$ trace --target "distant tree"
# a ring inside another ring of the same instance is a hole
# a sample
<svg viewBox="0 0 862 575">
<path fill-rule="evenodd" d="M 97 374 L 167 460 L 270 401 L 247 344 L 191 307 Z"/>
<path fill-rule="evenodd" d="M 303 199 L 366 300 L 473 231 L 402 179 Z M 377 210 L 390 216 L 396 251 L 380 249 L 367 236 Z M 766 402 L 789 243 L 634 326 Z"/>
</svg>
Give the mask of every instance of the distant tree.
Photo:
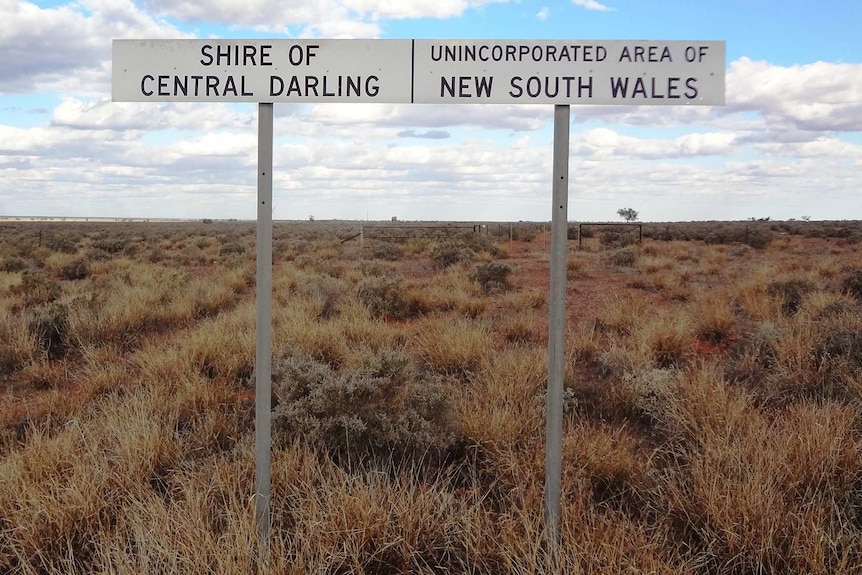
<svg viewBox="0 0 862 575">
<path fill-rule="evenodd" d="M 637 211 L 631 208 L 622 208 L 617 210 L 617 214 L 627 222 L 633 222 L 637 220 L 639 215 Z"/>
</svg>

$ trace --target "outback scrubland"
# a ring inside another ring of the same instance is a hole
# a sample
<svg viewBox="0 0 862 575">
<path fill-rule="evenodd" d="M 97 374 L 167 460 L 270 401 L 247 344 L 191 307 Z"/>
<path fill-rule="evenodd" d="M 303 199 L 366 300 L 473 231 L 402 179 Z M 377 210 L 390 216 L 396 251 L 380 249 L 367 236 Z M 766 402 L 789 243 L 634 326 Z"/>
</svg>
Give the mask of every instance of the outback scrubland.
<svg viewBox="0 0 862 575">
<path fill-rule="evenodd" d="M 0 572 L 14 574 L 107 573 L 683 573 L 860 573 L 862 549 L 862 225 L 851 222 L 754 222 L 644 225 L 644 242 L 635 244 L 628 229 L 583 228 L 582 249 L 570 229 L 561 552 L 557 564 L 548 563 L 542 524 L 549 233 L 539 225 L 488 226 L 491 233 L 385 239 L 386 229 L 358 246 L 356 223 L 277 223 L 274 231 L 273 526 L 270 565 L 258 565 L 253 507 L 254 223 L 209 222 L 180 224 L 2 223 L 0 232 Z"/>
</svg>

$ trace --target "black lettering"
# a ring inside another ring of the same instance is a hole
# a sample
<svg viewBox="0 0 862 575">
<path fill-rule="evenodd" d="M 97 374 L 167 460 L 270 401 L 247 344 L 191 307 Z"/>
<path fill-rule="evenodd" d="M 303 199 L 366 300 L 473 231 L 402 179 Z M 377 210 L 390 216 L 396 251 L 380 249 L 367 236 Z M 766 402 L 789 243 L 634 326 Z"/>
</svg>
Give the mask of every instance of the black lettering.
<svg viewBox="0 0 862 575">
<path fill-rule="evenodd" d="M 169 76 L 165 75 L 160 75 L 158 78 L 158 96 L 171 96 L 168 88 L 168 82 Z"/>
<path fill-rule="evenodd" d="M 379 79 L 376 75 L 372 75 L 367 78 L 365 85 L 366 94 L 372 97 L 376 97 L 379 92 Z"/>
<path fill-rule="evenodd" d="M 456 50 L 454 46 L 447 46 L 445 47 L 446 59 L 448 61 L 457 61 Z"/>
<path fill-rule="evenodd" d="M 243 45 L 243 60 L 242 62 L 243 66 L 248 66 L 250 61 L 252 66 L 256 66 L 256 47 L 252 45 Z"/>
<path fill-rule="evenodd" d="M 212 45 L 208 44 L 204 44 L 201 49 L 201 53 L 203 57 L 200 61 L 202 65 L 207 66 L 211 65 L 213 62 L 213 56 L 208 52 L 212 50 Z"/>
<path fill-rule="evenodd" d="M 652 76 L 651 81 L 651 97 L 655 99 L 664 99 L 665 97 L 663 93 L 660 93 L 656 91 L 656 78 Z"/>
<path fill-rule="evenodd" d="M 492 88 L 493 77 L 476 77 L 476 91 L 478 97 L 490 97 Z"/>
<path fill-rule="evenodd" d="M 669 77 L 668 80 L 668 99 L 680 99 L 681 97 L 677 92 L 679 89 L 679 83 L 681 79 L 678 77 Z"/>
<path fill-rule="evenodd" d="M 271 55 L 270 50 L 272 49 L 272 45 L 260 45 L 260 66 L 272 66 Z"/>
<path fill-rule="evenodd" d="M 323 90 L 322 95 L 325 97 L 332 97 L 336 95 L 336 93 L 334 92 L 329 92 L 327 89 L 328 84 L 327 79 L 328 81 L 328 76 L 324 76 L 323 79 Z M 342 77 L 338 76 L 339 83 Z"/>
<path fill-rule="evenodd" d="M 535 45 L 532 50 L 532 57 L 534 61 L 539 62 L 543 60 L 545 53 L 541 45 Z"/>
<path fill-rule="evenodd" d="M 315 76 L 305 76 L 305 95 L 308 96 L 313 91 L 315 97 L 319 97 L 318 89 L 319 79 Z"/>
<path fill-rule="evenodd" d="M 174 95 L 176 96 L 182 93 L 183 96 L 188 96 L 187 92 L 188 76 L 175 76 L 174 79 Z"/>
<path fill-rule="evenodd" d="M 291 77 L 287 91 L 286 96 L 296 95 L 297 96 L 302 96 L 302 94 L 298 78 L 297 76 L 291 76 Z"/>
<path fill-rule="evenodd" d="M 621 77 L 619 78 L 611 77 L 611 82 L 612 98 L 626 98 L 628 90 L 629 78 L 627 77 L 623 78 Z"/>
<path fill-rule="evenodd" d="M 441 77 L 441 90 L 440 94 L 441 98 L 446 96 L 447 92 L 450 97 L 455 98 L 455 77 L 451 77 L 451 82 L 447 81 L 447 77 Z"/>
<path fill-rule="evenodd" d="M 646 87 L 644 81 L 642 77 L 636 77 L 634 85 L 632 92 L 632 98 L 633 98 L 640 94 L 642 97 L 646 98 L 647 96 Z"/>
<path fill-rule="evenodd" d="M 523 88 L 519 85 L 523 78 L 519 76 L 511 77 L 510 85 L 513 89 L 509 91 L 509 95 L 514 98 L 520 98 L 523 94 Z"/>
<path fill-rule="evenodd" d="M 145 75 L 141 81 L 141 93 L 146 96 L 153 96 L 153 90 L 148 90 L 146 86 L 147 80 L 152 81 L 156 79 L 150 75 Z"/>
<path fill-rule="evenodd" d="M 660 61 L 663 62 L 667 61 L 669 62 L 673 62 L 672 58 L 671 53 L 668 47 L 664 45 Z"/>
<path fill-rule="evenodd" d="M 587 90 L 587 98 L 593 98 L 593 77 L 591 76 L 585 84 L 583 77 L 579 77 L 578 98 L 582 98 L 585 96 L 583 94 L 584 90 Z"/>
<path fill-rule="evenodd" d="M 619 59 L 620 62 L 625 61 L 623 60 L 630 62 L 632 61 L 631 54 L 630 54 L 628 46 L 624 46 Z"/>
<path fill-rule="evenodd" d="M 219 96 L 218 90 L 219 84 L 219 78 L 216 76 L 206 76 L 206 96 L 208 97 L 212 95 Z M 214 94 L 210 93 L 214 91 Z"/>
<path fill-rule="evenodd" d="M 248 92 L 246 88 L 246 76 L 242 74 L 241 79 L 241 95 L 249 97 L 254 96 L 253 92 Z"/>
<path fill-rule="evenodd" d="M 196 97 L 200 95 L 200 84 L 203 79 L 203 76 L 198 75 L 194 75 L 190 77 L 194 82 L 194 96 L 197 96 Z"/>
<path fill-rule="evenodd" d="M 688 89 L 684 94 L 686 98 L 691 99 L 696 99 L 699 93 L 696 85 L 697 83 L 697 79 L 692 77 L 688 77 L 686 81 L 686 86 Z"/>
<path fill-rule="evenodd" d="M 288 52 L 288 57 L 289 63 L 293 66 L 298 66 L 302 64 L 303 60 L 303 53 L 302 46 L 298 45 L 292 45 Z"/>
<path fill-rule="evenodd" d="M 439 61 L 442 59 L 443 51 L 443 47 L 432 44 L 431 47 L 431 57 L 432 61 Z"/>
<path fill-rule="evenodd" d="M 270 76 L 270 89 L 269 96 L 277 96 L 281 95 L 284 90 L 284 82 L 282 78 L 278 76 Z M 276 90 L 276 85 L 278 87 Z"/>
<path fill-rule="evenodd" d="M 602 46 L 598 46 L 596 49 L 596 60 L 594 61 L 600 62 L 604 61 L 607 57 L 607 49 Z"/>
<path fill-rule="evenodd" d="M 469 92 L 469 82 L 470 78 L 466 76 L 461 76 L 459 84 L 459 97 L 464 98 L 468 98 L 472 96 Z"/>
<path fill-rule="evenodd" d="M 233 76 L 228 76 L 225 85 L 224 90 L 222 95 L 227 96 L 229 91 L 234 95 L 232 96 L 237 96 L 238 94 L 234 78 Z"/>
<path fill-rule="evenodd" d="M 347 84 L 346 95 L 349 96 L 353 95 L 358 97 L 361 95 L 360 82 L 360 78 L 358 75 L 355 79 L 349 76 L 347 78 Z"/>
<path fill-rule="evenodd" d="M 225 65 L 229 66 L 231 63 L 231 55 L 230 46 L 216 45 L 216 56 L 215 61 L 216 65 Z M 224 59 L 224 63 L 222 62 Z"/>
</svg>

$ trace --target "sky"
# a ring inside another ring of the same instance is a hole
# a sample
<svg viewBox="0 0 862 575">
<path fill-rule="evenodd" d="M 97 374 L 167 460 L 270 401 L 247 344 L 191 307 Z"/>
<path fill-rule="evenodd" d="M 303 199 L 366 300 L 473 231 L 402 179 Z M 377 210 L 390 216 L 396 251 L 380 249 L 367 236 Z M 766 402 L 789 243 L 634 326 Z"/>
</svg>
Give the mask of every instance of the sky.
<svg viewBox="0 0 862 575">
<path fill-rule="evenodd" d="M 726 41 L 726 106 L 571 105 L 568 220 L 572 221 L 614 221 L 620 208 L 634 208 L 642 221 L 742 220 L 752 218 L 833 220 L 862 218 L 862 38 L 858 33 L 862 2 L 845 0 L 113 0 L 44 1 L 0 0 L 0 216 L 256 219 L 258 107 L 255 103 L 112 102 L 112 39 L 448 39 Z M 541 221 L 551 220 L 554 105 L 477 104 L 277 103 L 275 109 L 273 217 L 279 220 L 335 219 Z"/>
</svg>

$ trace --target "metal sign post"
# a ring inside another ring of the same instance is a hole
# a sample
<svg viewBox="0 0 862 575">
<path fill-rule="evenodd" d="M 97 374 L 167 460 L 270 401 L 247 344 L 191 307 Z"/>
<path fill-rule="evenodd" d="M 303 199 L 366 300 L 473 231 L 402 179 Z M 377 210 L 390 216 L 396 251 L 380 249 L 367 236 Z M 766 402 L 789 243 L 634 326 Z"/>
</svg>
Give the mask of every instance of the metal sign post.
<svg viewBox="0 0 862 575">
<path fill-rule="evenodd" d="M 551 240 L 549 318 L 548 367 L 546 431 L 546 462 L 544 515 L 550 550 L 554 555 L 560 544 L 560 524 L 561 502 L 563 389 L 565 366 L 565 332 L 567 249 L 567 218 L 569 163 L 570 105 L 555 105 L 554 120 L 554 133 Z"/>
<path fill-rule="evenodd" d="M 271 476 L 271 385 L 272 341 L 272 205 L 273 133 L 273 103 L 259 103 L 258 152 L 256 280 L 256 348 L 255 371 L 256 375 L 255 390 L 256 399 L 255 422 L 255 513 L 261 550 L 261 558 L 264 563 L 268 560 L 268 553 L 270 522 Z"/>
</svg>

